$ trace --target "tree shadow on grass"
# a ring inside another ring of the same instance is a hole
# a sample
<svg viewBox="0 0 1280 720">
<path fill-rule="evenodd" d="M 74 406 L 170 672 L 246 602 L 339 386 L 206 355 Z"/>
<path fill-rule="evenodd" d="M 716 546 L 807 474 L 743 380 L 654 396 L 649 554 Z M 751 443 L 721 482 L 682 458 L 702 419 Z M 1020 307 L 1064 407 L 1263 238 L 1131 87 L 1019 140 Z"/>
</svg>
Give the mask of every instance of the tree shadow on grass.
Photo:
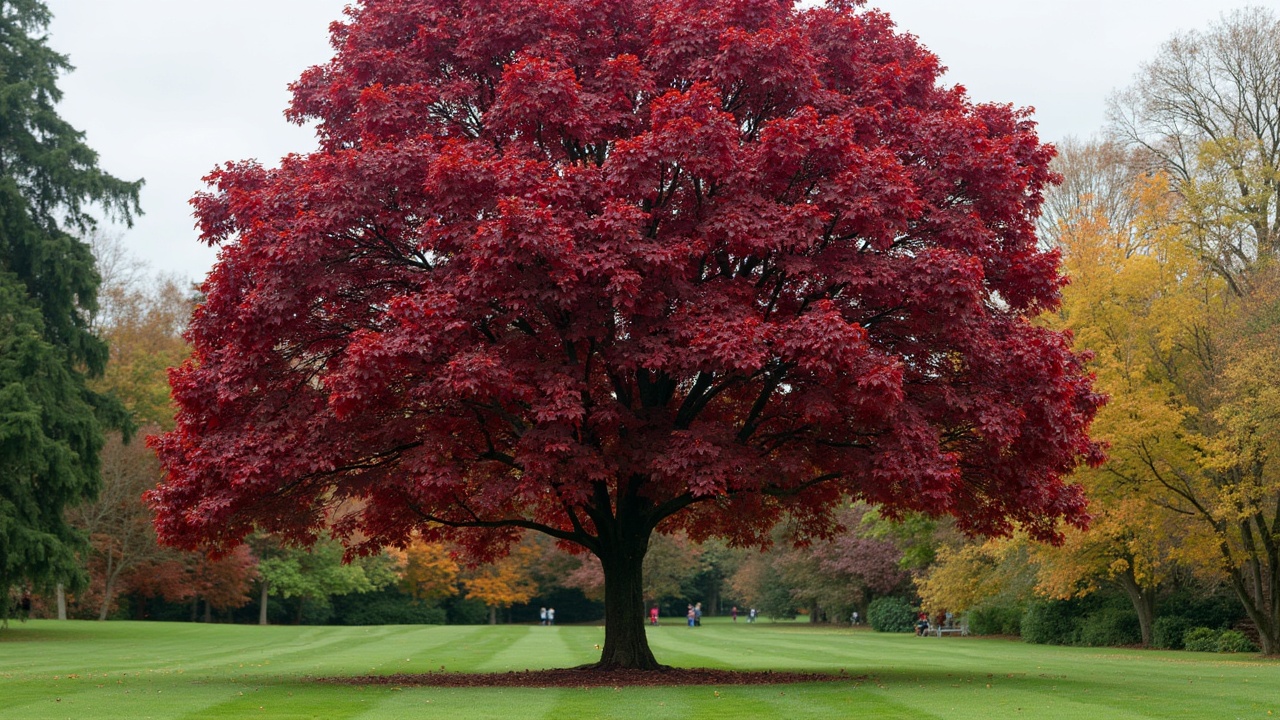
<svg viewBox="0 0 1280 720">
<path fill-rule="evenodd" d="M 597 670 L 589 667 L 496 673 L 458 673 L 446 672 L 319 678 L 319 682 L 363 686 L 373 685 L 494 688 L 501 687 L 536 688 L 567 687 L 656 687 L 706 685 L 766 685 L 807 683 L 860 682 L 867 678 L 847 674 L 843 671 L 830 673 L 779 671 L 738 671 L 717 669 L 673 668 L 655 671 L 637 670 Z"/>
<path fill-rule="evenodd" d="M 0 630 L 0 643 L 29 643 L 68 642 L 73 641 L 78 642 L 91 641 L 99 638 L 95 634 L 76 631 L 62 630 L 32 629 L 12 623 L 8 627 Z"/>
</svg>

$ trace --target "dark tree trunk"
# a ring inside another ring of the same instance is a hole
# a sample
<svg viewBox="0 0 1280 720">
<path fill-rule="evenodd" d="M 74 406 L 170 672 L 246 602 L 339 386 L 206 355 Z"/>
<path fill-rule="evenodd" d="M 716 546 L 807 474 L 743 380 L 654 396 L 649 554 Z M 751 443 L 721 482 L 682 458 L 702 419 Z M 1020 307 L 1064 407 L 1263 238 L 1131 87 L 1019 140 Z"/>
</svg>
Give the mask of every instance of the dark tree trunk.
<svg viewBox="0 0 1280 720">
<path fill-rule="evenodd" d="M 1276 587 L 1271 588 L 1273 594 L 1269 597 L 1262 597 L 1263 602 L 1259 602 L 1258 594 L 1250 585 L 1249 576 L 1244 570 L 1232 568 L 1228 570 L 1231 584 L 1247 615 L 1257 629 L 1262 653 L 1268 655 L 1280 654 L 1280 598 L 1276 598 Z"/>
<path fill-rule="evenodd" d="M 1254 602 L 1254 597 L 1244 588 L 1245 582 L 1238 577 L 1243 573 L 1236 571 L 1231 575 L 1232 585 L 1245 610 L 1248 617 L 1254 624 L 1258 632 L 1262 653 L 1268 655 L 1280 654 L 1280 623 L 1275 622 L 1274 617 L 1280 614 L 1280 604 L 1274 603 L 1261 604 Z"/>
<path fill-rule="evenodd" d="M 488 623 L 491 625 L 497 625 L 497 606 L 492 605 L 488 607 L 489 614 Z"/>
<path fill-rule="evenodd" d="M 1156 590 L 1152 588 L 1145 588 L 1139 585 L 1132 571 L 1132 563 L 1130 569 L 1117 577 L 1117 581 L 1131 601 L 1137 615 L 1139 622 L 1143 646 L 1150 646 L 1153 639 L 1153 624 L 1155 612 L 1155 602 Z"/>
<path fill-rule="evenodd" d="M 607 542 L 602 537 L 600 557 L 605 581 L 605 642 L 600 661 L 595 667 L 602 670 L 625 669 L 658 670 L 666 668 L 657 662 L 649 647 L 646 636 L 643 590 L 643 559 L 647 549 L 649 529 L 632 532 L 619 532 Z"/>
<path fill-rule="evenodd" d="M 1258 632 L 1262 652 L 1267 655 L 1280 654 L 1280 546 L 1272 539 L 1280 524 L 1280 506 L 1275 522 L 1269 523 L 1260 515 L 1254 516 L 1252 525 L 1248 519 L 1240 524 L 1241 535 L 1248 560 L 1240 566 L 1235 565 L 1230 545 L 1224 541 L 1220 542 L 1220 550 L 1225 561 L 1226 569 L 1233 590 Z M 1260 539 L 1255 538 L 1254 530 L 1255 525 Z"/>
</svg>

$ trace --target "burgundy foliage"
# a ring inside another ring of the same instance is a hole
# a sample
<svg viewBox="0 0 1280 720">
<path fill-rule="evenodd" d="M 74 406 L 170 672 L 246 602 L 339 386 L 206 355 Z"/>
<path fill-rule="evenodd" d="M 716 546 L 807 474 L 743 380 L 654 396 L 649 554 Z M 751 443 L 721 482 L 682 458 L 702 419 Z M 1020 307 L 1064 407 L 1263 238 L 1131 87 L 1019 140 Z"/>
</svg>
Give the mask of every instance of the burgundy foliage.
<svg viewBox="0 0 1280 720">
<path fill-rule="evenodd" d="M 186 553 L 167 561 L 145 566 L 132 573 L 128 579 L 128 589 L 144 597 L 159 597 L 169 602 L 181 602 L 200 599 L 212 609 L 223 611 L 241 607 L 249 602 L 252 584 L 258 577 L 257 560 L 247 546 L 241 544 L 217 559 L 202 554 Z"/>
<path fill-rule="evenodd" d="M 1061 478 L 1098 451 L 1085 434 L 1099 400 L 1065 336 L 1029 322 L 1058 303 L 1057 256 L 1038 250 L 1033 227 L 1053 150 L 1040 144 L 1025 111 L 969 102 L 960 88 L 938 87 L 939 61 L 879 14 L 846 0 L 803 11 L 776 0 L 362 0 L 333 31 L 334 60 L 310 70 L 293 86 L 292 119 L 317 122 L 320 148 L 267 169 L 253 162 L 228 163 L 208 176 L 213 189 L 194 200 L 205 240 L 222 248 L 188 333 L 196 354 L 171 377 L 179 412 L 177 429 L 153 440 L 169 476 L 150 497 L 163 539 L 184 546 L 232 547 L 255 526 L 303 541 L 330 526 L 360 550 L 446 535 L 480 560 L 495 556 L 523 530 L 538 530 L 600 556 L 606 577 L 606 666 L 652 667 L 641 625 L 638 564 L 654 529 L 762 545 L 776 522 L 790 518 L 805 536 L 826 536 L 835 526 L 832 510 L 844 498 L 953 516 L 971 533 L 1001 533 L 1020 522 L 1037 537 L 1053 538 L 1057 522 L 1085 523 L 1084 497 Z"/>
<path fill-rule="evenodd" d="M 902 551 L 892 540 L 868 537 L 858 532 L 865 509 L 856 508 L 840 512 L 840 521 L 850 530 L 838 534 L 830 540 L 808 548 L 808 557 L 791 558 L 792 566 L 814 565 L 811 575 L 817 596 L 838 594 L 851 601 L 865 612 L 866 605 L 875 597 L 900 592 L 910 584 L 910 575 L 901 567 Z"/>
</svg>

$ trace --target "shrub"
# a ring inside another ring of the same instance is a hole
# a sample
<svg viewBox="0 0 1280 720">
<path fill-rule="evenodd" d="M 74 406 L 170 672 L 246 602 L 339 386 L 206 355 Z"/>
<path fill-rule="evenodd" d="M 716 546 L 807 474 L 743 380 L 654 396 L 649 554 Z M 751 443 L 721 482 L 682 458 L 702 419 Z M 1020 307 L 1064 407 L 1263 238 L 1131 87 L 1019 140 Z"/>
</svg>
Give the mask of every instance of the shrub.
<svg viewBox="0 0 1280 720">
<path fill-rule="evenodd" d="M 970 633 L 977 635 L 1011 635 L 1016 636 L 1021 634 L 1021 621 L 1025 609 L 1016 606 L 981 607 L 970 611 L 968 618 Z"/>
<path fill-rule="evenodd" d="M 1190 630 L 1184 635 L 1183 643 L 1185 650 L 1200 652 L 1218 652 L 1220 631 L 1205 627 L 1197 627 Z"/>
<path fill-rule="evenodd" d="M 872 601 L 868 608 L 867 619 L 871 628 L 880 632 L 890 632 L 905 633 L 913 630 L 916 613 L 907 601 L 898 597 L 882 597 Z"/>
<path fill-rule="evenodd" d="M 1218 629 L 1230 628 L 1245 616 L 1237 599 L 1232 595 L 1218 595 L 1202 596 L 1183 591 L 1174 594 L 1161 602 L 1161 609 L 1166 614 L 1187 618 L 1192 627 L 1206 627 Z"/>
<path fill-rule="evenodd" d="M 1226 630 L 1221 632 L 1218 638 L 1218 642 L 1217 651 L 1233 653 L 1240 652 L 1256 652 L 1257 648 L 1251 640 L 1243 633 L 1237 630 Z"/>
<path fill-rule="evenodd" d="M 409 596 L 394 590 L 388 589 L 378 592 L 356 594 L 335 598 L 335 624 L 347 625 L 446 624 L 446 613 L 443 608 L 422 603 Z"/>
<path fill-rule="evenodd" d="M 1078 640 L 1079 644 L 1098 647 L 1105 646 L 1116 646 L 1140 644 L 1142 640 L 1140 626 L 1136 614 L 1131 610 L 1108 608 L 1091 614 L 1080 624 Z"/>
<path fill-rule="evenodd" d="M 766 587 L 758 599 L 758 609 L 761 614 L 773 620 L 791 620 L 796 618 L 797 611 L 789 589 L 779 582 L 778 584 L 771 584 Z"/>
<path fill-rule="evenodd" d="M 1184 636 L 1192 627 L 1191 621 L 1181 616 L 1163 616 L 1154 620 L 1152 643 L 1153 647 L 1162 649 L 1179 650 L 1184 648 Z"/>
<path fill-rule="evenodd" d="M 1077 619 L 1071 612 L 1071 605 L 1060 602 L 1049 602 L 1030 605 L 1021 619 L 1021 635 L 1024 641 L 1037 644 L 1067 645 L 1075 643 L 1077 635 Z"/>
<path fill-rule="evenodd" d="M 477 600 L 469 599 L 459 596 L 455 596 L 447 599 L 442 603 L 447 613 L 448 625 L 471 625 L 486 624 L 488 620 L 488 609 L 484 603 Z"/>
<path fill-rule="evenodd" d="M 297 613 L 296 617 L 298 624 L 307 625 L 324 625 L 329 623 L 333 617 L 333 606 L 329 596 L 294 598 L 292 601 Z"/>
</svg>

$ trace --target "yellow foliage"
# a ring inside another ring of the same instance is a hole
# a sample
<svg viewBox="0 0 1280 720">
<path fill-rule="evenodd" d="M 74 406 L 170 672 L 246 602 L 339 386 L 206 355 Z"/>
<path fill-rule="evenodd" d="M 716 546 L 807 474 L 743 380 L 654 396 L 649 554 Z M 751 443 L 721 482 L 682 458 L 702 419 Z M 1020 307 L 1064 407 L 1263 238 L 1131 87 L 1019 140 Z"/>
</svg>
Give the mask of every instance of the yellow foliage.
<svg viewBox="0 0 1280 720">
<path fill-rule="evenodd" d="M 537 547 L 529 543 L 523 543 L 514 547 L 509 555 L 491 564 L 479 567 L 463 580 L 467 598 L 477 600 L 490 607 L 509 607 L 514 604 L 526 602 L 534 597 L 537 592 L 537 583 L 532 574 L 541 555 Z"/>
<path fill-rule="evenodd" d="M 404 550 L 394 549 L 388 551 L 400 567 L 401 585 L 403 590 L 419 600 L 434 600 L 455 595 L 458 591 L 457 584 L 460 567 L 443 544 L 422 542 L 418 540 Z"/>
<path fill-rule="evenodd" d="M 1027 541 L 1023 538 L 992 538 L 984 542 L 964 544 L 957 548 L 943 546 L 938 549 L 936 560 L 926 575 L 916 580 L 917 591 L 921 598 L 923 609 L 931 614 L 944 611 L 961 612 L 980 606 L 985 601 L 1004 595 L 1022 595 L 1022 586 L 1027 584 Z"/>
<path fill-rule="evenodd" d="M 1079 346 L 1092 352 L 1097 387 L 1110 397 L 1096 419 L 1092 433 L 1108 444 L 1109 461 L 1102 468 L 1082 468 L 1074 478 L 1085 487 L 1094 519 L 1089 532 L 1067 531 L 1061 547 L 1036 547 L 1031 554 L 1037 568 L 1036 593 L 1064 599 L 1093 592 L 1100 582 L 1124 578 L 1142 588 L 1153 589 L 1165 580 L 1179 557 L 1204 561 L 1208 554 L 1181 552 L 1195 538 L 1182 517 L 1168 511 L 1168 485 L 1199 474 L 1203 457 L 1191 427 L 1203 416 L 1201 400 L 1210 393 L 1214 336 L 1228 300 L 1224 283 L 1205 268 L 1179 221 L 1182 206 L 1164 175 L 1139 177 L 1130 190 L 1136 214 L 1126 226 L 1112 228 L 1102 216 L 1077 217 L 1067 223 L 1060 234 L 1070 281 L 1057 322 L 1073 331 Z"/>
<path fill-rule="evenodd" d="M 1033 555 L 1039 568 L 1037 592 L 1058 598 L 1088 593 L 1098 581 L 1114 579 L 1147 592 L 1158 587 L 1175 565 L 1231 586 L 1273 647 L 1280 632 L 1264 584 L 1244 568 L 1277 566 L 1280 553 L 1272 539 L 1280 535 L 1280 318 L 1280 274 L 1255 240 L 1271 197 L 1233 198 L 1229 189 L 1250 169 L 1231 163 L 1251 150 L 1226 142 L 1201 148 L 1201 173 L 1172 192 L 1166 178 L 1156 175 L 1133 183 L 1136 216 L 1126 227 L 1111 227 L 1101 217 L 1074 217 L 1059 234 L 1071 280 L 1057 322 L 1073 331 L 1079 345 L 1093 352 L 1097 387 L 1111 397 L 1092 427 L 1096 436 L 1110 444 L 1106 466 L 1082 469 L 1076 476 L 1090 497 L 1094 522 L 1090 533 L 1069 533 L 1062 547 L 1037 549 Z"/>
<path fill-rule="evenodd" d="M 102 377 L 94 379 L 91 384 L 94 390 L 110 393 L 121 399 L 139 424 L 155 424 L 166 430 L 173 426 L 173 413 L 167 375 L 168 368 L 179 365 L 191 352 L 181 334 L 192 308 L 192 302 L 182 287 L 172 280 L 163 280 L 143 292 L 126 287 L 106 286 L 99 297 L 105 315 L 97 331 L 109 345 L 109 361 Z"/>
</svg>

